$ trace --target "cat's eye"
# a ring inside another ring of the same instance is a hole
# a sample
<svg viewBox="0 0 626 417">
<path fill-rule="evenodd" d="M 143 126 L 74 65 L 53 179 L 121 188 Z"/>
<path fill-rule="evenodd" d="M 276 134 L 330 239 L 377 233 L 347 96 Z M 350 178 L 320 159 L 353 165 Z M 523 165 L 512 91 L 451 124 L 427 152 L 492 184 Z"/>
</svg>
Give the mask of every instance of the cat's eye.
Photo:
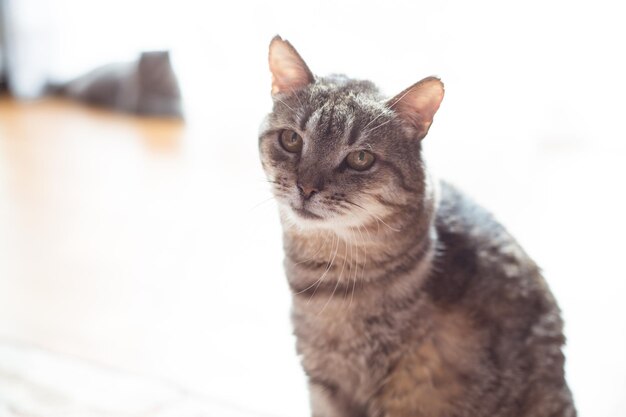
<svg viewBox="0 0 626 417">
<path fill-rule="evenodd" d="M 373 154 L 367 151 L 363 150 L 359 150 L 350 153 L 346 158 L 347 165 L 351 168 L 358 171 L 363 171 L 368 169 L 374 164 L 375 158 Z"/>
<path fill-rule="evenodd" d="M 301 151 L 303 146 L 303 141 L 300 135 L 295 132 L 291 130 L 283 130 L 280 135 L 280 142 L 282 147 L 288 152 L 292 153 L 296 153 Z"/>
</svg>

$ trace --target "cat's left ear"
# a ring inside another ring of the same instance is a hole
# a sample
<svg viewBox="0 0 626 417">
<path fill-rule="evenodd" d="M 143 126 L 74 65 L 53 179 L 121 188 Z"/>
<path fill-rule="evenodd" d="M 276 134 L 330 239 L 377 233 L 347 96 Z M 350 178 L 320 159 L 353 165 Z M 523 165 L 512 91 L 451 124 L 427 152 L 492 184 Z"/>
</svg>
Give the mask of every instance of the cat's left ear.
<svg viewBox="0 0 626 417">
<path fill-rule="evenodd" d="M 403 91 L 399 94 L 387 101 L 386 105 L 403 119 L 411 129 L 414 129 L 416 138 L 421 139 L 425 137 L 433 121 L 434 116 L 438 109 L 444 96 L 444 86 L 440 79 L 435 77 L 427 77 Z"/>
<path fill-rule="evenodd" d="M 289 42 L 277 35 L 272 39 L 269 49 L 269 65 L 272 76 L 272 96 L 282 93 L 290 94 L 314 82 L 314 76 L 296 50 Z"/>
</svg>

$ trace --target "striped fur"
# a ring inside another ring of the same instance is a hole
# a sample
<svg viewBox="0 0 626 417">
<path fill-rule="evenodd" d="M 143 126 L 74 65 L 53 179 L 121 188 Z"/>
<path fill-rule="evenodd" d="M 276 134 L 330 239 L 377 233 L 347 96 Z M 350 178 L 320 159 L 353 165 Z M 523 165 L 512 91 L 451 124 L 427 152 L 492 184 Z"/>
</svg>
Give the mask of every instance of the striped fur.
<svg viewBox="0 0 626 417">
<path fill-rule="evenodd" d="M 480 417 L 576 416 L 572 400 L 564 378 L 562 347 L 564 340 L 559 310 L 537 266 L 494 218 L 449 184 L 432 180 L 421 157 L 421 140 L 370 81 L 355 81 L 341 75 L 313 79 L 309 84 L 285 93 L 286 79 L 275 89 L 274 107 L 261 128 L 259 145 L 262 163 L 279 204 L 283 224 L 286 274 L 293 296 L 293 324 L 303 368 L 309 380 L 313 417 Z M 355 149 L 368 149 L 377 156 L 371 170 L 358 172 L 345 167 L 344 157 Z M 282 129 L 295 130 L 304 140 L 300 154 L 286 153 L 277 140 Z M 320 191 L 305 202 L 296 187 L 301 180 L 316 184 Z M 313 215 L 299 215 L 298 207 L 306 207 Z M 302 61 L 296 67 L 308 69 Z"/>
</svg>

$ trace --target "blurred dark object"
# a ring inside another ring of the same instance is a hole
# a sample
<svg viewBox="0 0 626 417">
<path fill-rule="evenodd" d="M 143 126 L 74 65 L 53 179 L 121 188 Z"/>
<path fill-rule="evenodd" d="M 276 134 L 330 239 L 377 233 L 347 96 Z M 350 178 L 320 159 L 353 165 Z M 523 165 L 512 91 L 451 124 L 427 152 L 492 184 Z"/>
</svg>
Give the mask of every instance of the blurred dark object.
<svg viewBox="0 0 626 417">
<path fill-rule="evenodd" d="M 182 108 L 180 88 L 170 60 L 169 51 L 142 52 L 138 61 L 105 65 L 64 84 L 54 85 L 48 85 L 47 93 L 68 97 L 89 104 L 135 114 L 150 116 L 182 117 Z"/>
<path fill-rule="evenodd" d="M 53 38 L 51 35 L 53 24 L 52 14 L 50 10 L 53 6 L 51 1 L 29 0 L 0 0 L 0 71 L 8 89 L 13 96 L 25 99 L 37 98 L 42 92 L 51 67 L 53 46 L 51 42 Z"/>
<path fill-rule="evenodd" d="M 0 93 L 4 92 L 7 88 L 7 71 L 6 67 L 7 63 L 6 54 L 5 23 L 4 0 L 0 0 Z"/>
</svg>

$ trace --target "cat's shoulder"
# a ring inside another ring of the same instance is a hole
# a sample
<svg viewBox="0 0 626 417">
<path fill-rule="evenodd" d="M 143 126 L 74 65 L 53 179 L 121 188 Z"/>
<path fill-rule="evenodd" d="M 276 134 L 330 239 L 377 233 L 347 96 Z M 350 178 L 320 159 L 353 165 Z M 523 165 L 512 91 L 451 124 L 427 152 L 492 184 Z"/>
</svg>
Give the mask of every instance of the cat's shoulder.
<svg viewBox="0 0 626 417">
<path fill-rule="evenodd" d="M 491 213 L 477 203 L 454 185 L 441 179 L 438 184 L 438 202 L 435 223 L 438 232 L 451 237 L 464 237 L 481 246 L 487 244 L 501 241 L 507 237 L 512 239 L 501 224 L 497 221 Z"/>
<path fill-rule="evenodd" d="M 443 181 L 440 184 L 439 202 L 435 222 L 438 238 L 438 252 L 435 271 L 436 278 L 430 281 L 430 289 L 434 297 L 444 299 L 470 298 L 474 300 L 499 300 L 505 303 L 515 303 L 548 292 L 538 267 L 509 232 L 497 221 L 493 215 L 451 184 Z"/>
</svg>

